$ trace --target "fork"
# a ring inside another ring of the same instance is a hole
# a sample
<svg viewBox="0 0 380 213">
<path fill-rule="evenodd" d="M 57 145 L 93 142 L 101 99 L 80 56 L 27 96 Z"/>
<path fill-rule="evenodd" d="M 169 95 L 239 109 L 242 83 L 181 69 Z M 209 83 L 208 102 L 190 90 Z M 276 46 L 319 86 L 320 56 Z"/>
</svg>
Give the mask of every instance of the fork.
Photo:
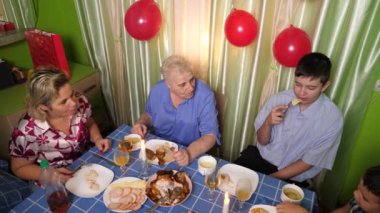
<svg viewBox="0 0 380 213">
<path fill-rule="evenodd" d="M 153 212 L 156 209 L 163 203 L 170 198 L 171 194 L 171 190 L 169 189 L 168 188 L 166 195 L 161 197 L 157 202 L 157 203 L 145 211 L 145 213 Z"/>
</svg>

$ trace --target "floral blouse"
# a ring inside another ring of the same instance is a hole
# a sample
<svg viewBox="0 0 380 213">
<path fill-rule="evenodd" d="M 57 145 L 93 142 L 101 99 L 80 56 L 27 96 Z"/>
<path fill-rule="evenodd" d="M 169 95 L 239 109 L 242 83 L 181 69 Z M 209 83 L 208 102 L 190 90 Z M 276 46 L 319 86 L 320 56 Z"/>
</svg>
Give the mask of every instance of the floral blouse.
<svg viewBox="0 0 380 213">
<path fill-rule="evenodd" d="M 71 119 L 70 130 L 70 134 L 68 135 L 50 126 L 47 121 L 36 120 L 27 114 L 19 121 L 19 125 L 14 130 L 11 136 L 10 143 L 10 155 L 17 158 L 34 159 L 39 163 L 40 161 L 44 159 L 48 160 L 51 166 L 56 167 L 60 167 L 69 165 L 76 159 L 80 157 L 84 149 L 86 142 L 90 140 L 90 134 L 86 124 L 91 115 L 91 105 L 85 97 L 78 93 L 77 96 L 79 103 L 79 107 L 77 112 Z"/>
</svg>

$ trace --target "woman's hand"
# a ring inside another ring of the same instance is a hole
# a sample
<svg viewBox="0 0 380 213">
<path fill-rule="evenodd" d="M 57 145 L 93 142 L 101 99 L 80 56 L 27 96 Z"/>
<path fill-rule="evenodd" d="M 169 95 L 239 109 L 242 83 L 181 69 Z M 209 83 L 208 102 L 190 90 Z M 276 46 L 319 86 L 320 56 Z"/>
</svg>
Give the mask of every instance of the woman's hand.
<svg viewBox="0 0 380 213">
<path fill-rule="evenodd" d="M 62 184 L 66 183 L 70 178 L 72 178 L 74 171 L 68 169 L 64 167 L 60 167 L 62 168 L 58 168 L 54 169 L 54 171 L 57 176 Z"/>
<path fill-rule="evenodd" d="M 103 153 L 109 150 L 111 146 L 111 141 L 109 139 L 105 138 L 106 139 L 102 138 L 98 138 L 100 139 L 95 140 L 95 142 L 94 142 L 99 151 Z"/>
</svg>

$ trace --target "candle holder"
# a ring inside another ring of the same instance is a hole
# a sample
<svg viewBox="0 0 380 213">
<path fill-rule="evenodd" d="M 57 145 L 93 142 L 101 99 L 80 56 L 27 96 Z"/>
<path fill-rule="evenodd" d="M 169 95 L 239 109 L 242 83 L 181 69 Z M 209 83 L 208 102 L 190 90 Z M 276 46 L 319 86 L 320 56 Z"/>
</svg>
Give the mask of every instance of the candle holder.
<svg viewBox="0 0 380 213">
<path fill-rule="evenodd" d="M 141 171 L 140 169 L 139 177 L 144 180 L 147 180 L 149 177 L 149 165 L 146 159 L 142 160 L 140 160 L 142 167 Z"/>
</svg>

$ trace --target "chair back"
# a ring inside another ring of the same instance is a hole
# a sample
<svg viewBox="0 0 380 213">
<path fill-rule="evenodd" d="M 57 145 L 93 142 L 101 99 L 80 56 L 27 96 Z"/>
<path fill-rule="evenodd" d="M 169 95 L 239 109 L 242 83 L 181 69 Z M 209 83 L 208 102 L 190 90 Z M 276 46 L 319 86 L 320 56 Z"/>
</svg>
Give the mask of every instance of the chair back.
<svg viewBox="0 0 380 213">
<path fill-rule="evenodd" d="M 225 113 L 227 108 L 228 98 L 223 94 L 219 92 L 215 91 L 214 92 L 214 93 L 216 101 L 216 105 L 218 112 L 218 116 L 219 130 L 222 131 L 223 129 L 223 125 Z"/>
<path fill-rule="evenodd" d="M 225 95 L 219 92 L 215 91 L 214 90 L 214 94 L 216 102 L 216 107 L 218 111 L 218 118 L 219 130 L 221 134 L 223 130 L 223 128 L 224 118 L 227 107 L 228 99 Z M 217 145 L 215 145 L 214 148 L 209 151 L 209 155 L 210 154 L 214 155 L 220 158 L 223 158 L 223 153 L 221 147 Z M 222 142 L 222 138 L 221 136 L 221 140 Z"/>
</svg>

